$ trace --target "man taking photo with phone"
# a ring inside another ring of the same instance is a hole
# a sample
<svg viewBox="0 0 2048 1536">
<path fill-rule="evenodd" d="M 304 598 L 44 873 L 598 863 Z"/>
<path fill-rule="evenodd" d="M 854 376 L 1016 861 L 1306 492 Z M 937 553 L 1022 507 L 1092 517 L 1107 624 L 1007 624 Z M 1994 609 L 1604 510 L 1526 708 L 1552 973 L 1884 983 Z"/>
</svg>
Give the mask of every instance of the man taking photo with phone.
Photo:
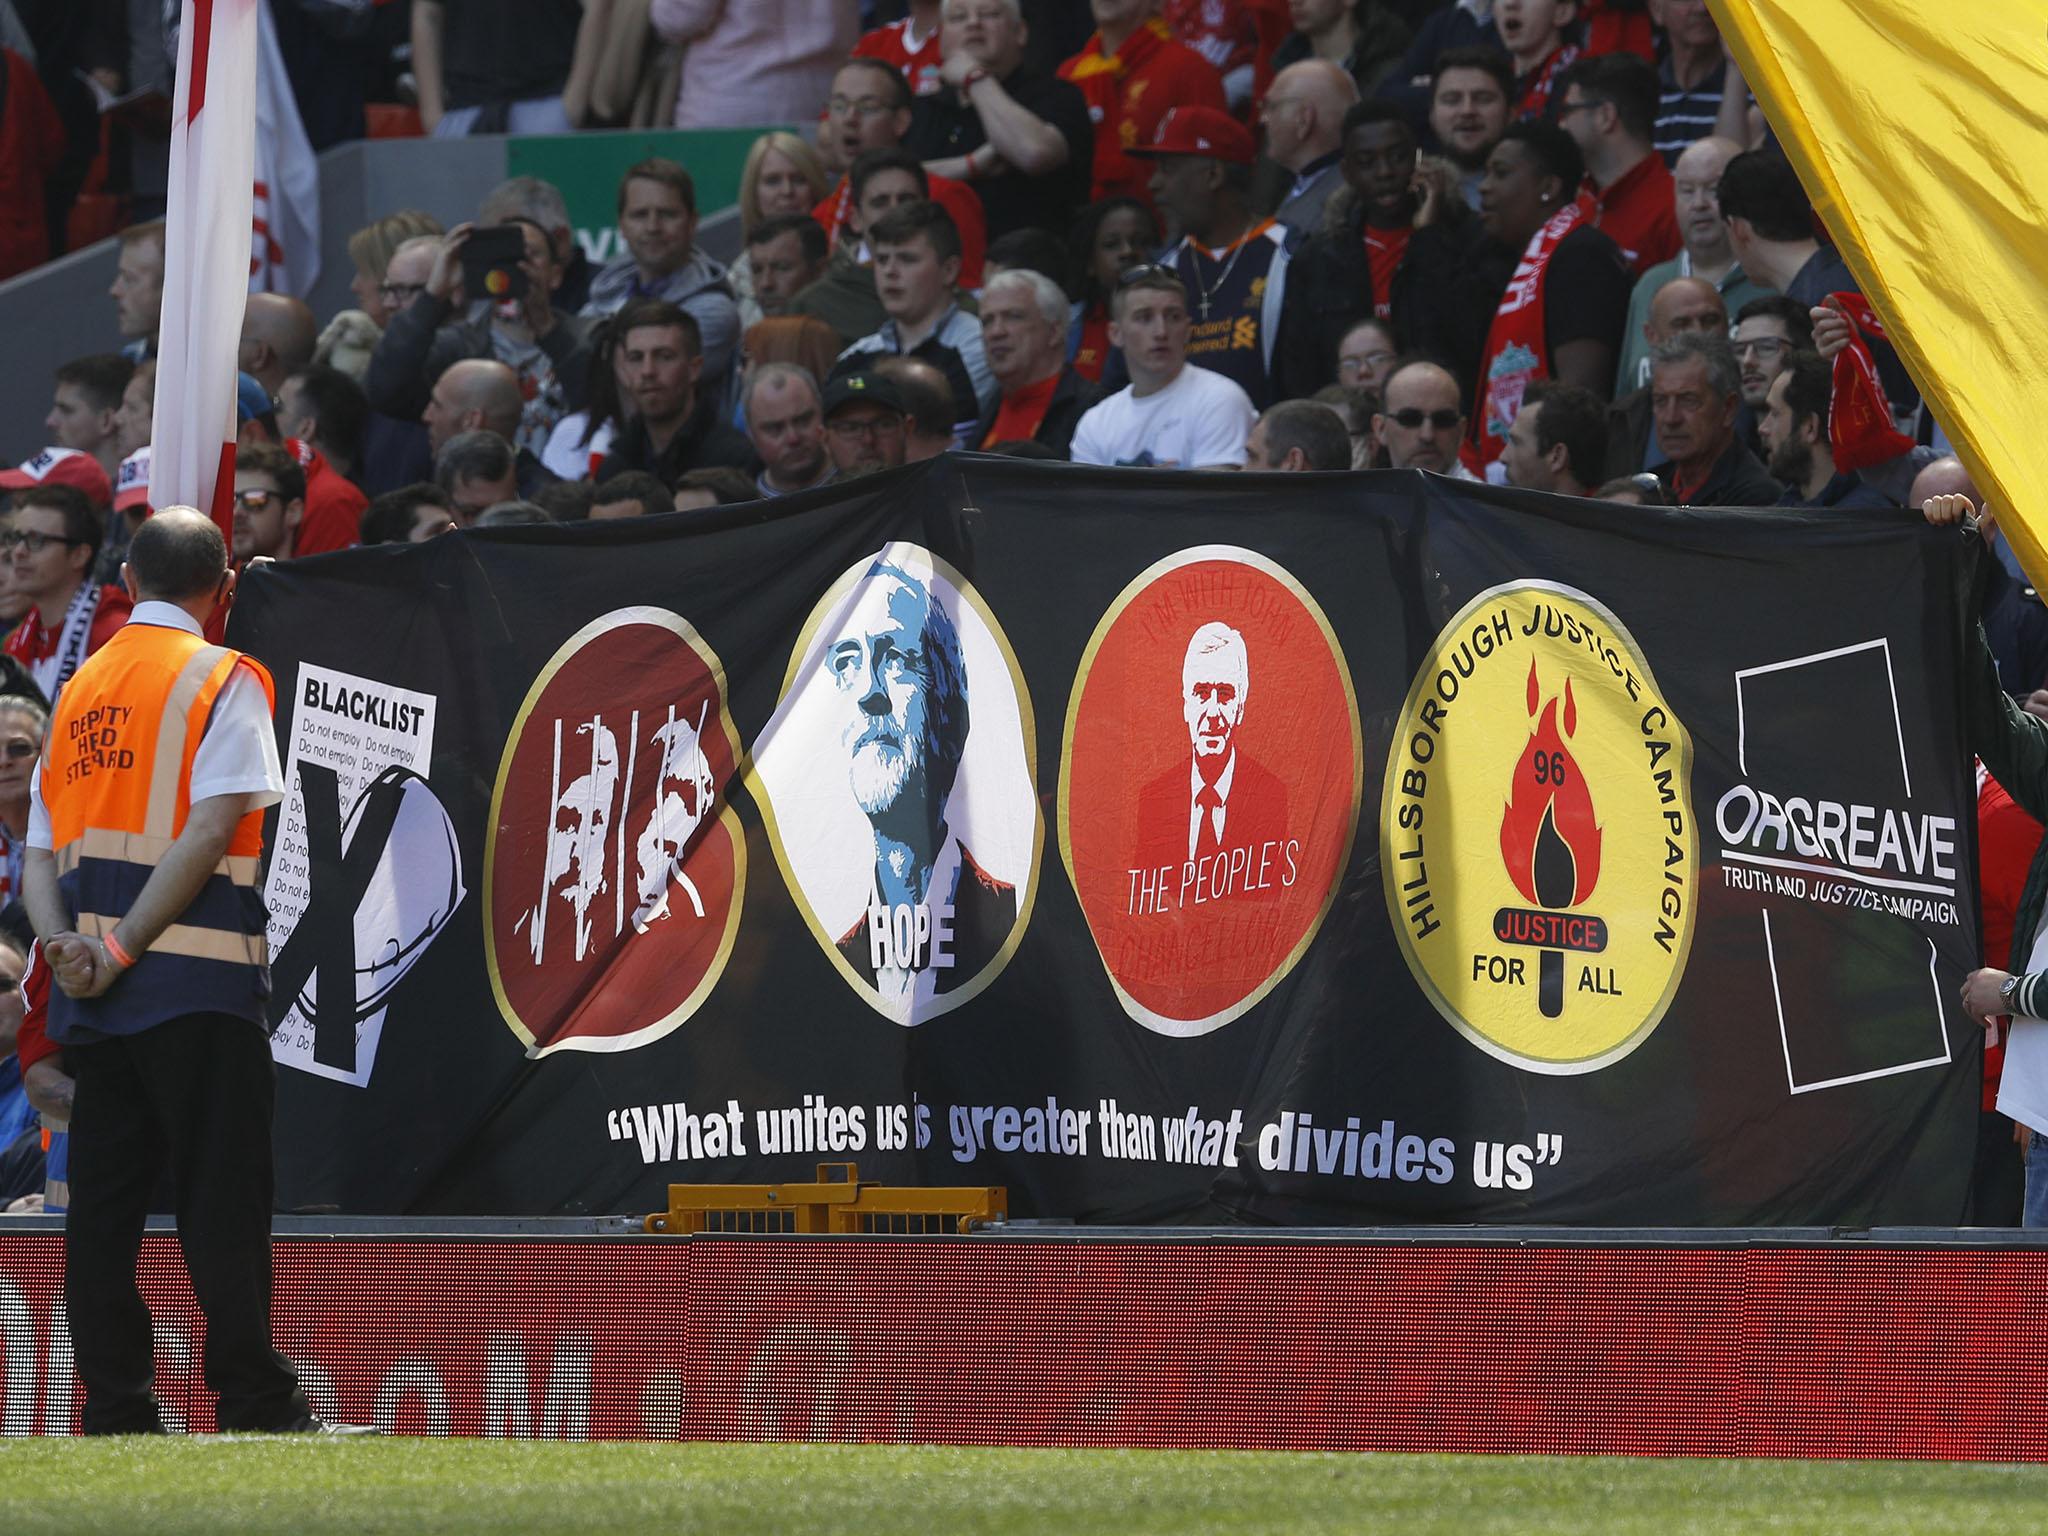
<svg viewBox="0 0 2048 1536">
<path fill-rule="evenodd" d="M 562 277 L 546 230 L 524 219 L 482 229 L 469 222 L 455 227 L 442 241 L 423 291 L 393 316 L 371 358 L 363 383 L 373 409 L 387 415 L 417 420 L 441 374 L 456 361 L 477 358 L 501 361 L 517 374 L 525 401 L 514 446 L 539 454 L 560 417 L 583 407 L 591 355 L 589 322 L 553 307 L 552 296 Z"/>
</svg>

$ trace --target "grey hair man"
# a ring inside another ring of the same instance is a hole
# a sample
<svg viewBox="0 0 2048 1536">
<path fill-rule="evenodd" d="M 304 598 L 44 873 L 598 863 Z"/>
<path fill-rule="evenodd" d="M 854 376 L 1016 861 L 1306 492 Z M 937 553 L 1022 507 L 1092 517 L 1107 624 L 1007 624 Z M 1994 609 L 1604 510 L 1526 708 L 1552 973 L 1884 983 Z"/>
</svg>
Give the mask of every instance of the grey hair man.
<svg viewBox="0 0 2048 1536">
<path fill-rule="evenodd" d="M 983 416 L 973 443 L 986 447 L 1001 441 L 1029 440 L 1046 446 L 1063 458 L 1068 454 L 1075 429 L 1086 406 L 1089 392 L 1066 363 L 1071 308 L 1066 294 L 1049 276 L 1026 268 L 1009 268 L 990 278 L 982 290 L 980 311 L 984 357 L 998 385 L 998 398 Z"/>
<path fill-rule="evenodd" d="M 1776 503 L 1782 490 L 1736 432 L 1741 400 L 1741 370 L 1732 347 L 1724 337 L 1690 332 L 1672 336 L 1653 349 L 1651 365 L 1651 408 L 1660 447 L 1669 460 L 1655 470 L 1676 505 L 1725 506 L 1768 506 Z"/>
</svg>

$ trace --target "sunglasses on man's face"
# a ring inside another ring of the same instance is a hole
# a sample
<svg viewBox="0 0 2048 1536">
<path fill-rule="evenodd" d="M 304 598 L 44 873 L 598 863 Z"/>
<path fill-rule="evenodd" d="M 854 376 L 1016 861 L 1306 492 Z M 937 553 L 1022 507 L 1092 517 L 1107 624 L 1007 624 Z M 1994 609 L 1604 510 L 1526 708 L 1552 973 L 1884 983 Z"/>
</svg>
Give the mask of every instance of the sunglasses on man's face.
<svg viewBox="0 0 2048 1536">
<path fill-rule="evenodd" d="M 1437 431 L 1448 432 L 1454 430 L 1463 418 L 1461 412 L 1451 409 L 1440 409 L 1429 413 L 1417 408 L 1407 408 L 1388 413 L 1389 418 L 1404 429 L 1412 431 L 1419 430 L 1427 423 Z"/>
<path fill-rule="evenodd" d="M 10 761 L 20 761 L 34 756 L 38 749 L 34 742 L 19 737 L 0 745 L 0 751 L 4 751 L 5 758 Z"/>
</svg>

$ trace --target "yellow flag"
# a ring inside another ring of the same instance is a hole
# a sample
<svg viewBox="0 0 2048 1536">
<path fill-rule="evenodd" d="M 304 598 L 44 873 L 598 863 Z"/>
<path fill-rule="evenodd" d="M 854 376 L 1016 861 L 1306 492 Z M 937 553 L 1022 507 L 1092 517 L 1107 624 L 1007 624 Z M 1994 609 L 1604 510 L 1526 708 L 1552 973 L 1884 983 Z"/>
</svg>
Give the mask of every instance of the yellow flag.
<svg viewBox="0 0 2048 1536">
<path fill-rule="evenodd" d="M 1708 0 L 1726 41 L 1860 284 L 2038 588 L 2048 592 L 2048 512 L 2039 492 L 2048 442 L 2048 4 L 2027 0 Z"/>
</svg>

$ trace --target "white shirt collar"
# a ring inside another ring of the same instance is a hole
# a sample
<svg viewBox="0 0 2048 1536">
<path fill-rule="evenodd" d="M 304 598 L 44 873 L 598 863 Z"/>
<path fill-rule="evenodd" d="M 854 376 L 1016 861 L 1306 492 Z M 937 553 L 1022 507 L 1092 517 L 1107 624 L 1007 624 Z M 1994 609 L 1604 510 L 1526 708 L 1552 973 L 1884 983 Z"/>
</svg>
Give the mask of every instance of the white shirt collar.
<svg viewBox="0 0 2048 1536">
<path fill-rule="evenodd" d="M 180 629 L 190 634 L 203 637 L 203 627 L 184 609 L 172 603 L 156 600 L 146 600 L 135 604 L 127 622 Z"/>
<path fill-rule="evenodd" d="M 1493 0 L 1458 0 L 1458 6 L 1474 17 L 1477 21 L 1484 23 L 1490 20 L 1493 8 Z"/>
</svg>

